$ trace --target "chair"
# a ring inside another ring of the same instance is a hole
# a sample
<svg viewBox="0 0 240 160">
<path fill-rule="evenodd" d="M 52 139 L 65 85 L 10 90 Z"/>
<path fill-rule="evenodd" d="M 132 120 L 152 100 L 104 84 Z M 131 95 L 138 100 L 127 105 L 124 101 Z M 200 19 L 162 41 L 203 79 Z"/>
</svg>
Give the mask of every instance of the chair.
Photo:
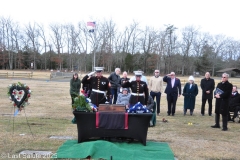
<svg viewBox="0 0 240 160">
<path fill-rule="evenodd" d="M 156 123 L 156 102 L 154 100 L 153 112 L 152 119 L 151 120 L 154 127 Z"/>
<path fill-rule="evenodd" d="M 235 108 L 236 107 L 229 107 L 229 119 L 232 120 L 234 114 Z M 238 110 L 238 113 L 236 118 L 235 119 L 239 124 L 240 122 L 240 110 Z M 240 107 L 238 106 L 237 106 L 238 108 Z"/>
</svg>

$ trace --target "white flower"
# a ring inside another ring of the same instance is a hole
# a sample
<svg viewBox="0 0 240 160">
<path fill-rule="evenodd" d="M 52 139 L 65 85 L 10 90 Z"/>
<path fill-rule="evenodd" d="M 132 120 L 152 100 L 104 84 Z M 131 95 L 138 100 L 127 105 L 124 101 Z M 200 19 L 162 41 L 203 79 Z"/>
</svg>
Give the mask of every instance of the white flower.
<svg viewBox="0 0 240 160">
<path fill-rule="evenodd" d="M 9 96 L 9 99 L 12 100 L 11 96 Z"/>
<path fill-rule="evenodd" d="M 12 84 L 9 84 L 9 87 L 12 87 Z"/>
<path fill-rule="evenodd" d="M 28 90 L 28 93 L 31 93 L 31 90 Z"/>
</svg>

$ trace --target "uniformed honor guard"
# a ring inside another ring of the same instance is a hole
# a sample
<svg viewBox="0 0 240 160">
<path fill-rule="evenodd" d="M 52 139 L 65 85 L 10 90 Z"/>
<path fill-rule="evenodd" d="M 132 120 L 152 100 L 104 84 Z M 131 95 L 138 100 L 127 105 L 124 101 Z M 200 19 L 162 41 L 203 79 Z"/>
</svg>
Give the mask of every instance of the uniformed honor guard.
<svg viewBox="0 0 240 160">
<path fill-rule="evenodd" d="M 92 88 L 91 91 L 90 98 L 92 103 L 96 105 L 98 108 L 99 104 L 103 104 L 108 100 L 110 99 L 110 94 L 111 94 L 109 85 L 109 82 L 107 78 L 102 76 L 102 72 L 104 68 L 102 67 L 95 67 L 95 71 L 94 71 L 83 77 L 82 82 L 83 83 L 90 84 L 91 88 Z M 96 73 L 96 76 L 93 75 Z"/>
<path fill-rule="evenodd" d="M 136 79 L 137 80 L 129 81 L 128 81 L 122 84 L 123 89 L 124 88 L 129 88 L 127 87 L 131 88 L 131 96 L 129 101 L 130 105 L 131 106 L 132 106 L 139 102 L 143 105 L 147 105 L 148 97 L 149 95 L 148 90 L 147 83 L 143 81 L 141 81 L 142 71 L 134 71 Z"/>
</svg>

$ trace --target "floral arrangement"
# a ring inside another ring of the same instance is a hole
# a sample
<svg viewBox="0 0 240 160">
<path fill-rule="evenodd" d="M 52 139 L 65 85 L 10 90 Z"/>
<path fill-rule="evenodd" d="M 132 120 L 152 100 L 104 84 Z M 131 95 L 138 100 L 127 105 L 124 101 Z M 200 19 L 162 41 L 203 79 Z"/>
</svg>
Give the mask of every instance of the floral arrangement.
<svg viewBox="0 0 240 160">
<path fill-rule="evenodd" d="M 96 106 L 95 107 L 92 103 L 91 105 L 91 100 L 85 96 L 83 95 L 78 95 L 74 100 L 74 104 L 72 106 L 74 110 L 79 111 L 83 111 L 90 112 L 97 111 Z"/>
<path fill-rule="evenodd" d="M 14 107 L 18 107 L 19 110 L 22 110 L 25 106 L 29 104 L 28 101 L 28 100 L 31 96 L 31 92 L 30 87 L 25 84 L 23 84 L 19 82 L 17 83 L 13 83 L 8 86 L 8 90 L 7 94 L 8 94 L 10 100 L 11 100 Z"/>
</svg>

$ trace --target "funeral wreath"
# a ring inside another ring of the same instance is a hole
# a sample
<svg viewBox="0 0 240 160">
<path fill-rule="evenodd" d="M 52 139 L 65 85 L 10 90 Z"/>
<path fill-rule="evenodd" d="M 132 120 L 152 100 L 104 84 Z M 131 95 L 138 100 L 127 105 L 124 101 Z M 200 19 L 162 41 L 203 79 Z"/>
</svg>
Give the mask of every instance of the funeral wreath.
<svg viewBox="0 0 240 160">
<path fill-rule="evenodd" d="M 28 100 L 31 96 L 31 91 L 29 87 L 25 84 L 19 82 L 17 83 L 13 83 L 8 86 L 8 93 L 7 93 L 14 107 L 16 107 L 20 110 L 22 110 L 25 106 L 29 104 Z"/>
</svg>

